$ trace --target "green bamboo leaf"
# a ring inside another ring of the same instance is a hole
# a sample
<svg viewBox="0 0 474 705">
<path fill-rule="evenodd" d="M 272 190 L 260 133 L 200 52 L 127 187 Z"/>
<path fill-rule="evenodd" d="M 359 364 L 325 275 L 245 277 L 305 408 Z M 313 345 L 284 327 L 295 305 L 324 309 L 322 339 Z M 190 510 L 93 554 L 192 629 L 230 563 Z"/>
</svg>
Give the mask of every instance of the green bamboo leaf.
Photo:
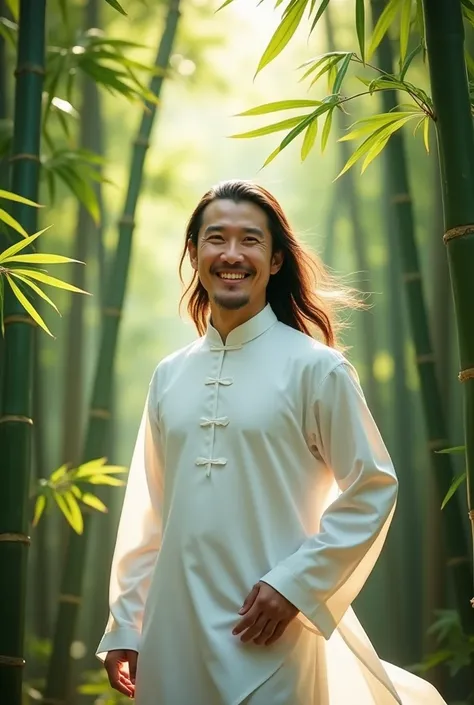
<svg viewBox="0 0 474 705">
<path fill-rule="evenodd" d="M 412 0 L 401 0 L 400 34 L 400 65 L 403 66 L 406 58 L 408 47 L 411 25 L 411 20 Z"/>
<path fill-rule="evenodd" d="M 95 466 L 91 467 L 84 465 L 85 466 L 80 466 L 74 475 L 74 480 L 83 480 L 91 476 L 96 475 L 119 474 L 126 474 L 128 471 L 127 467 L 111 465 Z"/>
<path fill-rule="evenodd" d="M 15 277 L 31 288 L 34 292 L 44 300 L 60 315 L 61 315 L 57 307 L 51 299 L 33 282 L 27 277 L 17 274 L 14 270 L 10 270 L 9 273 L 11 276 Z"/>
<path fill-rule="evenodd" d="M 0 189 L 0 198 L 17 202 L 22 204 L 27 205 L 38 208 L 43 208 L 43 206 L 31 200 L 12 192 Z"/>
<path fill-rule="evenodd" d="M 351 131 L 339 139 L 338 141 L 350 141 L 358 139 L 368 134 L 372 134 L 376 128 L 380 128 L 392 123 L 395 123 L 402 119 L 411 119 L 420 114 L 419 109 L 411 111 L 395 111 L 391 113 L 385 113 L 358 120 L 350 127 Z"/>
<path fill-rule="evenodd" d="M 466 449 L 466 446 L 462 445 L 463 446 L 457 446 L 444 449 L 438 451 L 434 451 L 438 454 L 458 454 L 465 453 Z"/>
<path fill-rule="evenodd" d="M 329 60 L 317 73 L 313 78 L 310 84 L 310 88 L 326 73 L 330 73 L 342 59 L 342 57 L 336 57 Z M 308 71 L 305 75 L 309 75 L 313 71 Z"/>
<path fill-rule="evenodd" d="M 90 493 L 84 493 L 81 498 L 81 501 L 88 506 L 92 507 L 98 511 L 103 513 L 107 513 L 108 509 L 106 505 L 96 496 Z"/>
<path fill-rule="evenodd" d="M 361 174 L 363 174 L 367 168 L 374 160 L 383 150 L 388 142 L 390 138 L 392 133 L 390 132 L 379 139 L 369 150 L 363 162 L 361 170 Z"/>
<path fill-rule="evenodd" d="M 32 253 L 34 254 L 18 255 L 4 259 L 3 260 L 3 264 L 11 262 L 21 262 L 33 264 L 50 264 L 73 263 L 77 263 L 84 264 L 84 262 L 70 258 L 66 256 L 43 253 Z"/>
<path fill-rule="evenodd" d="M 369 151 L 373 144 L 378 141 L 385 127 L 380 127 L 371 134 L 366 139 L 354 152 L 348 160 L 343 168 L 336 178 L 339 178 L 345 173 L 362 157 Z"/>
<path fill-rule="evenodd" d="M 70 490 L 77 499 L 82 499 L 83 494 L 78 486 L 73 484 L 72 486 L 71 484 Z"/>
<path fill-rule="evenodd" d="M 75 473 L 75 478 L 79 477 L 86 474 L 90 474 L 98 471 L 106 465 L 107 459 L 106 457 L 101 457 L 86 462 L 80 465 L 77 469 Z"/>
<path fill-rule="evenodd" d="M 28 234 L 25 229 L 21 225 L 21 224 L 8 213 L 4 210 L 0 208 L 0 221 L 4 223 L 9 226 L 21 235 L 22 237 L 27 238 Z"/>
<path fill-rule="evenodd" d="M 234 139 L 247 138 L 251 138 L 258 137 L 270 134 L 297 126 L 304 120 L 306 116 L 300 116 L 296 117 L 290 118 L 259 128 L 244 133 L 240 133 L 229 136 Z"/>
<path fill-rule="evenodd" d="M 353 57 L 353 53 L 351 51 L 342 61 L 340 66 L 337 72 L 332 89 L 332 94 L 337 94 L 341 89 L 341 87 L 349 66 Z"/>
<path fill-rule="evenodd" d="M 95 224 L 99 224 L 100 220 L 100 208 L 95 191 L 91 184 L 86 180 L 75 170 L 71 166 L 56 167 L 56 172 L 73 194 L 85 208 L 91 216 Z"/>
<path fill-rule="evenodd" d="M 18 21 L 19 17 L 19 10 L 20 0 L 6 0 L 6 5 L 8 8 L 15 21 Z"/>
<path fill-rule="evenodd" d="M 321 104 L 321 101 L 313 100 L 285 100 L 283 101 L 278 101 L 264 104 L 235 115 L 235 117 L 243 117 L 258 116 L 283 110 L 310 107 L 315 107 Z"/>
<path fill-rule="evenodd" d="M 5 41 L 9 42 L 12 48 L 16 51 L 17 45 L 16 37 L 18 32 L 18 28 L 16 24 L 10 21 L 4 17 L 0 17 L 0 35 Z"/>
<path fill-rule="evenodd" d="M 394 21 L 399 11 L 401 0 L 389 0 L 388 4 L 386 5 L 377 22 L 373 32 L 367 55 L 368 60 L 370 60 L 382 40 L 386 34 L 390 26 Z"/>
<path fill-rule="evenodd" d="M 362 62 L 365 64 L 365 0 L 356 0 L 356 29 Z"/>
<path fill-rule="evenodd" d="M 106 475 L 92 475 L 88 481 L 90 484 L 116 486 L 116 487 L 123 486 L 125 483 L 121 480 L 112 476 Z"/>
<path fill-rule="evenodd" d="M 76 500 L 71 492 L 68 492 L 62 495 L 54 491 L 53 496 L 60 510 L 70 525 L 77 534 L 82 534 L 83 530 L 83 519 L 82 514 Z"/>
<path fill-rule="evenodd" d="M 262 169 L 266 166 L 289 144 L 303 131 L 309 126 L 311 122 L 332 107 L 330 103 L 324 103 L 310 114 L 287 134 L 280 144 L 269 156 L 264 163 Z"/>
<path fill-rule="evenodd" d="M 331 128 L 334 108 L 328 112 L 326 117 L 322 132 L 321 141 L 321 149 L 323 153 L 325 150 L 329 136 Z"/>
<path fill-rule="evenodd" d="M 460 475 L 454 479 L 447 493 L 444 498 L 441 507 L 442 511 L 453 496 L 462 483 L 466 480 L 466 471 Z"/>
<path fill-rule="evenodd" d="M 127 14 L 117 0 L 105 0 L 109 5 L 122 14 L 122 15 L 127 16 Z"/>
<path fill-rule="evenodd" d="M 277 57 L 290 41 L 299 25 L 306 7 L 308 0 L 298 0 L 288 14 L 283 19 L 277 28 L 270 41 L 261 58 L 257 68 L 256 75 L 266 66 Z"/>
<path fill-rule="evenodd" d="M 420 36 L 420 43 L 423 49 L 423 52 L 425 52 L 425 27 L 423 7 L 422 0 L 416 0 L 416 11 L 415 13 L 417 29 Z"/>
<path fill-rule="evenodd" d="M 36 500 L 35 505 L 34 514 L 32 523 L 33 527 L 37 526 L 40 519 L 46 506 L 46 499 L 45 495 L 39 495 Z"/>
<path fill-rule="evenodd" d="M 314 20 L 311 26 L 310 33 L 311 34 L 316 26 L 319 20 L 326 9 L 329 3 L 329 0 L 322 0 L 322 1 L 319 7 Z M 312 13 L 312 9 L 311 11 L 310 15 Z"/>
<path fill-rule="evenodd" d="M 78 293 L 90 295 L 89 292 L 84 291 L 55 277 L 53 277 L 42 272 L 31 269 L 24 269 L 16 268 L 14 273 L 20 274 L 57 288 Z"/>
<path fill-rule="evenodd" d="M 17 299 L 31 317 L 46 333 L 52 337 L 54 337 L 50 331 L 46 324 L 40 315 L 33 306 L 24 295 L 19 288 L 8 274 L 6 274 L 7 281 L 9 283 L 13 293 Z"/>
<path fill-rule="evenodd" d="M 4 263 L 5 259 L 19 252 L 27 247 L 31 244 L 41 235 L 48 230 L 52 226 L 48 226 L 48 227 L 16 243 L 8 248 L 0 254 L 0 264 Z"/>
<path fill-rule="evenodd" d="M 429 137 L 430 123 L 430 119 L 427 115 L 424 120 L 424 124 L 423 137 L 425 148 L 428 154 L 430 151 Z"/>
<path fill-rule="evenodd" d="M 217 8 L 216 13 L 223 9 L 232 3 L 235 0 L 225 0 L 225 1 L 222 5 Z"/>
<path fill-rule="evenodd" d="M 301 160 L 304 161 L 307 157 L 314 146 L 318 131 L 318 122 L 316 118 L 308 127 L 305 134 L 301 150 Z"/>
<path fill-rule="evenodd" d="M 413 60 L 422 50 L 421 43 L 410 52 L 402 65 L 400 72 L 400 80 L 403 81 L 407 72 Z"/>
</svg>

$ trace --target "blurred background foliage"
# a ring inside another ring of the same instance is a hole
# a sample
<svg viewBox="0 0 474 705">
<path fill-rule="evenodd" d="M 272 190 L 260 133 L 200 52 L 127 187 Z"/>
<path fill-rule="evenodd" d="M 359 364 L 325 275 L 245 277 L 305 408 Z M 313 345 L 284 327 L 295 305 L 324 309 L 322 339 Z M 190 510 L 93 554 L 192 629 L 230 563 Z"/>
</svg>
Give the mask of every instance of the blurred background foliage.
<svg viewBox="0 0 474 705">
<path fill-rule="evenodd" d="M 136 218 L 131 262 L 114 371 L 114 391 L 107 457 L 112 466 L 128 466 L 149 380 L 159 359 L 196 337 L 191 323 L 177 311 L 181 290 L 177 270 L 187 219 L 202 194 L 216 181 L 229 178 L 254 178 L 278 197 L 300 237 L 345 281 L 370 293 L 370 310 L 353 314 L 344 336 L 348 358 L 357 366 L 368 400 L 395 462 L 402 487 L 397 515 L 384 553 L 355 607 L 381 657 L 406 667 L 419 662 L 436 647 L 436 633 L 426 634 L 439 609 L 452 635 L 457 631 L 451 588 L 446 576 L 440 528 L 442 517 L 430 467 L 412 339 L 408 329 L 404 290 L 394 260 L 391 217 L 383 187 L 384 160 L 378 158 L 360 178 L 358 167 L 334 182 L 348 155 L 332 135 L 323 154 L 317 148 L 300 164 L 300 145 L 293 143 L 262 171 L 264 161 L 281 140 L 281 132 L 250 141 L 229 139 L 230 135 L 261 126 L 262 120 L 235 117 L 250 107 L 281 99 L 321 99 L 329 93 L 324 78 L 310 90 L 295 67 L 332 47 L 354 49 L 353 0 L 331 0 L 331 27 L 322 20 L 310 38 L 301 26 L 286 51 L 255 77 L 256 67 L 280 18 L 271 5 L 238 0 L 216 14 L 218 4 L 204 0 L 185 0 L 149 147 Z M 99 346 L 104 287 L 114 253 L 129 174 L 131 154 L 143 107 L 133 88 L 147 84 L 151 73 L 138 64 L 152 64 L 163 26 L 166 4 L 149 0 L 127 0 L 125 17 L 104 2 L 89 0 L 49 1 L 47 15 L 48 70 L 45 91 L 53 86 L 57 100 L 51 102 L 43 142 L 43 173 L 39 202 L 48 206 L 40 212 L 40 226 L 53 225 L 41 238 L 41 250 L 84 260 L 88 266 L 60 265 L 62 278 L 94 294 L 90 297 L 73 297 L 66 291 L 53 292 L 62 318 L 40 305 L 41 315 L 56 338 L 38 336 L 36 364 L 34 478 L 45 478 L 64 463 L 79 464 Z M 463 443 L 457 356 L 443 229 L 436 148 L 427 153 L 421 139 L 411 139 L 411 127 L 404 128 L 417 239 L 451 447 Z M 121 488 L 99 494 L 109 507 L 108 515 L 94 515 L 84 575 L 85 583 L 79 626 L 70 653 L 75 668 L 68 703 L 114 703 L 93 654 L 107 616 L 107 586 L 112 550 L 122 498 Z M 28 573 L 26 702 L 41 702 L 60 590 L 61 570 L 68 540 L 65 519 L 49 504 L 33 536 Z M 10 3 L 0 0 L 3 19 L 0 29 L 0 153 L 6 152 L 12 118 L 15 26 Z M 84 58 L 95 41 L 101 52 L 117 46 L 125 58 L 114 65 L 127 74 L 128 91 L 100 86 L 104 74 Z M 83 182 L 59 175 L 53 186 L 46 172 L 79 147 L 84 151 Z M 365 116 L 381 111 L 376 97 L 349 105 L 347 120 L 337 131 Z M 451 675 L 445 667 L 428 669 L 426 676 L 449 694 Z M 413 83 L 426 85 L 426 73 L 419 56 L 411 67 Z M 63 58 L 70 65 L 55 85 L 55 67 Z M 464 492 L 453 497 L 467 518 Z M 363 258 L 355 245 L 356 231 L 363 246 Z M 452 457 L 459 472 L 463 470 L 462 457 Z M 103 38 L 131 43 L 106 45 Z M 370 350 L 366 348 L 368 329 L 372 331 Z"/>
</svg>

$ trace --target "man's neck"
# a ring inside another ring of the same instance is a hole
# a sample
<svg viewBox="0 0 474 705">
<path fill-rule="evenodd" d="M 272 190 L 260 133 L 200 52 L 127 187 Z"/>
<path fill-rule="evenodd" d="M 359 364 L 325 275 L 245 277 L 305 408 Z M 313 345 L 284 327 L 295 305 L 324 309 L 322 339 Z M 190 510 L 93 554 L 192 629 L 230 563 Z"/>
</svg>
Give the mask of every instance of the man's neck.
<svg viewBox="0 0 474 705">
<path fill-rule="evenodd" d="M 211 303 L 211 320 L 212 326 L 216 329 L 224 343 L 232 330 L 242 325 L 262 311 L 265 308 L 266 302 L 257 306 L 246 306 L 241 309 L 235 310 L 230 310 L 223 308 Z"/>
</svg>

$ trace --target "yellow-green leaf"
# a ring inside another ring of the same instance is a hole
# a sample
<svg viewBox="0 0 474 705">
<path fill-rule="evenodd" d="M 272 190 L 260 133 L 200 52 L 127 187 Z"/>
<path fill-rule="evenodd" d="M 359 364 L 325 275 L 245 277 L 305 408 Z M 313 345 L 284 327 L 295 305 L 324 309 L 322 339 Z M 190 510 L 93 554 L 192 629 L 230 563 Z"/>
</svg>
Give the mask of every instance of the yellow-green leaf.
<svg viewBox="0 0 474 705">
<path fill-rule="evenodd" d="M 60 289 L 89 295 L 89 293 L 78 288 L 61 280 L 41 272 L 31 269 L 21 269 L 19 268 L 14 270 L 18 273 L 46 284 Z"/>
<path fill-rule="evenodd" d="M 403 66 L 407 54 L 411 24 L 411 20 L 412 0 L 402 0 L 401 8 L 400 27 L 400 65 Z"/>
<path fill-rule="evenodd" d="M 9 274 L 6 274 L 6 278 L 9 283 L 13 293 L 17 299 L 31 317 L 46 333 L 52 337 L 54 337 L 50 331 L 46 324 L 40 315 L 33 306 L 24 295 L 15 283 Z"/>
<path fill-rule="evenodd" d="M 111 474 L 120 474 L 127 473 L 128 469 L 122 466 L 109 465 L 105 465 L 92 467 L 88 467 L 85 465 L 79 467 L 75 474 L 75 479 L 83 479 L 98 474 L 102 475 Z"/>
<path fill-rule="evenodd" d="M 12 270 L 8 273 L 12 276 L 15 277 L 31 288 L 34 292 L 42 298 L 60 315 L 61 315 L 57 307 L 51 299 L 33 282 L 26 277 L 21 275 L 18 275 L 15 270 Z"/>
<path fill-rule="evenodd" d="M 350 141 L 355 140 L 372 133 L 377 129 L 389 124 L 398 122 L 400 120 L 406 118 L 410 119 L 421 114 L 421 110 L 417 109 L 416 110 L 403 112 L 397 111 L 390 113 L 385 113 L 358 120 L 351 127 L 351 132 L 350 132 L 339 139 L 339 141 Z"/>
<path fill-rule="evenodd" d="M 90 493 L 84 493 L 82 496 L 81 501 L 88 506 L 92 507 L 98 511 L 103 513 L 107 513 L 108 509 L 104 503 L 96 496 Z"/>
<path fill-rule="evenodd" d="M 75 532 L 79 534 L 83 534 L 83 517 L 77 501 L 71 492 L 68 492 L 61 494 L 54 492 L 54 498 L 59 508 L 66 519 Z"/>
<path fill-rule="evenodd" d="M 76 485 L 71 485 L 70 490 L 77 499 L 82 499 L 83 494 L 79 487 Z"/>
<path fill-rule="evenodd" d="M 321 149 L 323 153 L 325 150 L 329 136 L 332 124 L 333 110 L 330 110 L 327 115 L 325 121 L 322 132 L 321 141 Z"/>
<path fill-rule="evenodd" d="M 42 208 L 43 206 L 31 200 L 12 192 L 0 189 L 0 198 L 5 198 L 3 199 L 14 201 L 26 205 L 39 208 Z"/>
<path fill-rule="evenodd" d="M 92 475 L 88 481 L 91 484 L 104 485 L 117 486 L 115 487 L 123 486 L 125 483 L 121 480 L 110 475 L 101 474 L 99 475 Z"/>
<path fill-rule="evenodd" d="M 15 21 L 19 21 L 19 0 L 6 0 L 6 4 L 8 7 Z"/>
<path fill-rule="evenodd" d="M 40 519 L 46 506 L 46 499 L 45 495 L 39 495 L 36 500 L 32 525 L 36 527 Z"/>
<path fill-rule="evenodd" d="M 28 247 L 33 242 L 41 235 L 48 230 L 52 226 L 48 226 L 48 227 L 14 244 L 1 253 L 0 254 L 0 264 L 4 263 L 5 259 Z"/>
<path fill-rule="evenodd" d="M 425 148 L 428 154 L 430 151 L 429 139 L 430 123 L 430 119 L 427 115 L 424 119 L 424 123 L 423 136 Z"/>
<path fill-rule="evenodd" d="M 300 124 L 306 117 L 306 115 L 286 119 L 257 129 L 242 133 L 231 135 L 231 138 L 237 139 L 244 138 L 251 138 L 258 137 L 270 134 L 292 128 Z"/>
<path fill-rule="evenodd" d="M 25 238 L 27 238 L 28 234 L 18 221 L 3 209 L 0 208 L 0 220 L 9 226 Z"/>
<path fill-rule="evenodd" d="M 69 467 L 67 463 L 62 465 L 56 470 L 52 473 L 49 479 L 54 484 L 57 482 L 66 475 L 68 468 Z"/>
<path fill-rule="evenodd" d="M 386 5 L 377 22 L 373 32 L 367 55 L 367 59 L 370 60 L 382 40 L 393 22 L 400 9 L 400 0 L 389 0 L 388 4 Z"/>
<path fill-rule="evenodd" d="M 321 104 L 321 101 L 315 100 L 303 100 L 287 100 L 272 102 L 258 106 L 236 115 L 236 117 L 244 117 L 257 116 L 283 110 L 310 107 L 315 107 Z"/>
<path fill-rule="evenodd" d="M 20 262 L 34 264 L 50 264 L 73 263 L 85 264 L 78 260 L 72 259 L 66 256 L 42 253 L 32 253 L 34 254 L 18 255 L 4 259 L 3 260 L 3 264 L 10 262 Z"/>
<path fill-rule="evenodd" d="M 291 39 L 299 25 L 306 7 L 308 0 L 298 0 L 294 5 L 288 14 L 284 16 L 271 39 L 260 60 L 257 70 L 257 74 L 266 66 L 277 57 L 286 46 Z"/>
<path fill-rule="evenodd" d="M 370 149 L 367 154 L 363 162 L 361 170 L 362 175 L 373 160 L 382 152 L 391 136 L 392 133 L 389 133 L 380 138 Z"/>
<path fill-rule="evenodd" d="M 322 0 L 315 17 L 310 30 L 311 34 L 315 27 L 329 3 L 329 0 Z"/>
<path fill-rule="evenodd" d="M 105 465 L 107 461 L 107 457 L 101 457 L 86 462 L 80 465 L 75 473 L 75 477 L 81 476 L 81 474 L 90 474 L 99 471 Z"/>
<path fill-rule="evenodd" d="M 117 0 L 106 0 L 107 3 L 116 10 L 122 14 L 122 15 L 127 16 L 127 14 Z"/>
<path fill-rule="evenodd" d="M 304 162 L 314 145 L 317 136 L 318 130 L 318 122 L 316 118 L 308 127 L 306 130 L 303 141 L 301 151 L 301 160 Z"/>
</svg>

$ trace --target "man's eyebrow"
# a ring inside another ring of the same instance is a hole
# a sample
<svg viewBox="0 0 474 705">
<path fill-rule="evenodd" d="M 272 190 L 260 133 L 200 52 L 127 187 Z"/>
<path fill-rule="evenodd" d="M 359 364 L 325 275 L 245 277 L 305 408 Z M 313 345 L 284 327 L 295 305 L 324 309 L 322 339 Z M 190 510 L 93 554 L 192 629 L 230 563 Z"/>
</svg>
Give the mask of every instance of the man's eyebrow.
<svg viewBox="0 0 474 705">
<path fill-rule="evenodd" d="M 254 234 L 263 237 L 264 233 L 260 227 L 254 226 L 244 226 L 240 229 L 249 234 Z M 226 226 L 217 224 L 218 225 L 211 225 L 207 226 L 204 232 L 207 234 L 219 232 L 219 233 L 226 230 Z"/>
</svg>

